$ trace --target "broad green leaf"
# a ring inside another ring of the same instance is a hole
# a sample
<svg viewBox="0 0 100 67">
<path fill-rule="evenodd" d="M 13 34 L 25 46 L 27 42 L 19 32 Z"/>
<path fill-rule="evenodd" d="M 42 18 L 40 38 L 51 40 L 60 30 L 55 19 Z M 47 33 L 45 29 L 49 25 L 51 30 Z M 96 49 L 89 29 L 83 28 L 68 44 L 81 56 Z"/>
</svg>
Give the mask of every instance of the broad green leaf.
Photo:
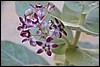
<svg viewBox="0 0 100 67">
<path fill-rule="evenodd" d="M 9 41 L 1 41 L 1 65 L 4 66 L 25 66 L 33 64 L 49 65 L 49 63 L 40 56 L 35 53 L 24 46 L 23 46 L 19 44 L 14 43 Z"/>
<path fill-rule="evenodd" d="M 86 14 L 97 7 L 98 7 L 98 3 L 100 2 L 97 1 L 64 1 L 65 5 L 72 10 L 76 12 L 81 12 L 81 11 L 85 13 Z"/>
<path fill-rule="evenodd" d="M 83 7 L 79 1 L 64 1 L 64 2 L 68 7 L 69 8 L 74 11 L 81 12 Z"/>
<path fill-rule="evenodd" d="M 63 44 L 59 44 L 57 48 L 52 49 L 53 53 L 58 54 L 64 54 L 67 47 L 65 43 L 61 43 Z"/>
<path fill-rule="evenodd" d="M 64 30 L 68 33 L 67 34 L 66 38 L 71 42 L 73 39 L 73 33 L 71 28 L 66 26 L 65 26 Z"/>
<path fill-rule="evenodd" d="M 90 35 L 95 35 L 95 36 L 98 36 L 99 34 L 98 32 L 99 32 L 99 23 L 98 23 L 98 16 L 97 15 L 98 13 L 97 12 L 98 12 L 98 9 L 95 9 L 93 12 L 91 11 L 90 14 L 87 14 L 84 23 L 81 22 L 79 23 L 79 18 L 80 18 L 80 12 L 76 12 L 70 9 L 64 3 L 63 12 L 61 13 L 61 19 L 57 17 L 53 16 L 54 17 L 60 20 L 65 26 L 72 28 L 73 30 L 77 30 L 78 31 L 84 32 Z M 88 19 L 87 18 L 96 18 L 94 20 L 96 19 L 97 20 L 97 22 L 96 21 L 94 22 L 94 21 L 91 21 Z M 92 16 L 94 16 L 94 17 L 88 16 L 91 15 L 91 13 L 93 13 Z M 96 15 L 95 13 L 97 13 Z M 92 29 L 91 29 L 92 26 Z M 97 11 L 97 12 L 96 11 Z M 80 23 L 81 23 L 81 24 Z"/>
<path fill-rule="evenodd" d="M 90 56 L 92 55 L 90 55 L 84 51 L 78 48 L 68 48 L 66 51 L 66 58 L 72 65 L 79 66 L 94 66 L 95 65 L 92 57 Z"/>
<path fill-rule="evenodd" d="M 99 46 L 98 48 L 99 45 L 88 43 L 90 42 L 82 42 L 80 41 L 79 40 L 78 45 L 80 48 L 80 49 L 84 51 L 93 57 L 94 61 L 96 65 L 99 65 Z"/>
<path fill-rule="evenodd" d="M 79 41 L 77 45 L 80 47 L 88 49 L 97 49 L 99 45 L 92 44 L 89 42 L 85 42 Z"/>
<path fill-rule="evenodd" d="M 61 19 L 66 22 L 69 23 L 74 23 L 74 24 L 78 23 L 79 17 L 79 13 L 74 11 L 70 9 L 64 4 L 63 11 L 61 15 Z"/>
</svg>

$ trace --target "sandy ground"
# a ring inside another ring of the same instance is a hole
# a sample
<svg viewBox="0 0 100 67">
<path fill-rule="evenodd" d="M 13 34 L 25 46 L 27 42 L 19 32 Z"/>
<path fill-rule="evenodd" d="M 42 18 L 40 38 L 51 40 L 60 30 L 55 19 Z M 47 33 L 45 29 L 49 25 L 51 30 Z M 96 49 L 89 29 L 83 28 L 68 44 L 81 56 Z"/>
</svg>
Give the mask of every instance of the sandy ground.
<svg viewBox="0 0 100 67">
<path fill-rule="evenodd" d="M 17 29 L 15 28 L 17 28 L 19 23 L 17 13 L 16 15 L 15 6 L 15 2 L 13 1 L 2 1 L 1 4 L 1 40 L 7 40 L 22 44 L 21 41 L 22 39 L 19 35 L 19 31 L 17 31 Z M 87 41 L 95 44 L 99 44 L 99 37 L 95 37 L 88 35 L 87 35 L 84 33 L 82 33 L 80 39 L 80 41 Z M 50 57 L 49 57 L 44 53 L 42 54 L 41 54 L 43 58 L 45 58 L 50 64 L 54 65 L 54 60 L 53 62 L 54 55 Z M 54 4 L 58 5 L 58 7 L 61 11 L 62 7 L 63 2 L 62 1 L 56 2 L 52 1 L 54 2 Z M 30 50 L 35 51 L 38 49 L 33 47 L 32 47 L 28 45 L 27 44 L 29 43 L 24 43 L 26 47 L 28 47 Z"/>
</svg>

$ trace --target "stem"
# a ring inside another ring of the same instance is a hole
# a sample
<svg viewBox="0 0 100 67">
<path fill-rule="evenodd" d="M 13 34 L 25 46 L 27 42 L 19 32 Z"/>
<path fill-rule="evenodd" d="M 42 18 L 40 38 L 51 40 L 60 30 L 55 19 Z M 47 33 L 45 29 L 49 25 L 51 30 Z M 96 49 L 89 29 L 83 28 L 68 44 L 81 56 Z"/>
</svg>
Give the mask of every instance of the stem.
<svg viewBox="0 0 100 67">
<path fill-rule="evenodd" d="M 75 37 L 73 42 L 72 43 L 73 46 L 76 46 L 80 36 L 81 32 L 80 31 L 76 31 Z"/>
<path fill-rule="evenodd" d="M 79 20 L 79 24 L 81 25 L 85 23 L 85 20 L 86 14 L 85 14 L 82 12 L 81 12 Z"/>
<path fill-rule="evenodd" d="M 66 59 L 65 58 L 64 66 L 69 66 L 69 61 Z"/>
</svg>

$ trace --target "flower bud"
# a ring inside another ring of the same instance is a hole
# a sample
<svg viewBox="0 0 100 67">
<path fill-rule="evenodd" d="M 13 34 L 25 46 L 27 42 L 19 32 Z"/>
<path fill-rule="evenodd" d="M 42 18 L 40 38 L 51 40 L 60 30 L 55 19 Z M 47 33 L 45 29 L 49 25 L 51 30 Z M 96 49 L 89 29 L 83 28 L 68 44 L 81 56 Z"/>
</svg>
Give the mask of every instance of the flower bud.
<svg viewBox="0 0 100 67">
<path fill-rule="evenodd" d="M 33 12 L 33 10 L 29 8 L 29 9 L 26 10 L 24 14 L 27 16 L 31 15 Z"/>
</svg>

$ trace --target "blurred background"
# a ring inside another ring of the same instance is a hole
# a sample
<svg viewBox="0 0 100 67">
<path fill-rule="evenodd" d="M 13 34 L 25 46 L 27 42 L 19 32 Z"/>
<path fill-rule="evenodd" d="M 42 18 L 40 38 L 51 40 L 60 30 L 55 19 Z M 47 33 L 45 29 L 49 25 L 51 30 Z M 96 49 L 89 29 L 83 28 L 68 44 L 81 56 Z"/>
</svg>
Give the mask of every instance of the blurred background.
<svg viewBox="0 0 100 67">
<path fill-rule="evenodd" d="M 21 41 L 22 39 L 19 35 L 19 30 L 18 32 L 17 28 L 19 24 L 18 16 L 17 15 L 15 9 L 15 1 L 2 1 L 1 4 L 1 40 L 6 40 L 18 43 L 22 44 Z M 97 44 L 98 47 L 99 43 L 99 37 L 95 37 L 88 35 L 84 33 L 82 33 L 80 37 L 80 41 L 82 41 L 89 42 L 93 44 Z M 40 55 L 45 59 L 52 65 L 54 65 L 54 60 L 53 62 L 54 55 L 50 57 L 49 57 L 44 53 Z M 62 1 L 52 1 L 54 4 L 58 6 L 58 10 L 59 8 L 61 12 L 64 2 Z M 29 48 L 29 49 L 36 52 L 37 50 L 37 48 L 35 48 L 29 45 L 29 43 L 25 42 L 27 43 L 22 43 L 26 45 L 23 45 Z"/>
</svg>

